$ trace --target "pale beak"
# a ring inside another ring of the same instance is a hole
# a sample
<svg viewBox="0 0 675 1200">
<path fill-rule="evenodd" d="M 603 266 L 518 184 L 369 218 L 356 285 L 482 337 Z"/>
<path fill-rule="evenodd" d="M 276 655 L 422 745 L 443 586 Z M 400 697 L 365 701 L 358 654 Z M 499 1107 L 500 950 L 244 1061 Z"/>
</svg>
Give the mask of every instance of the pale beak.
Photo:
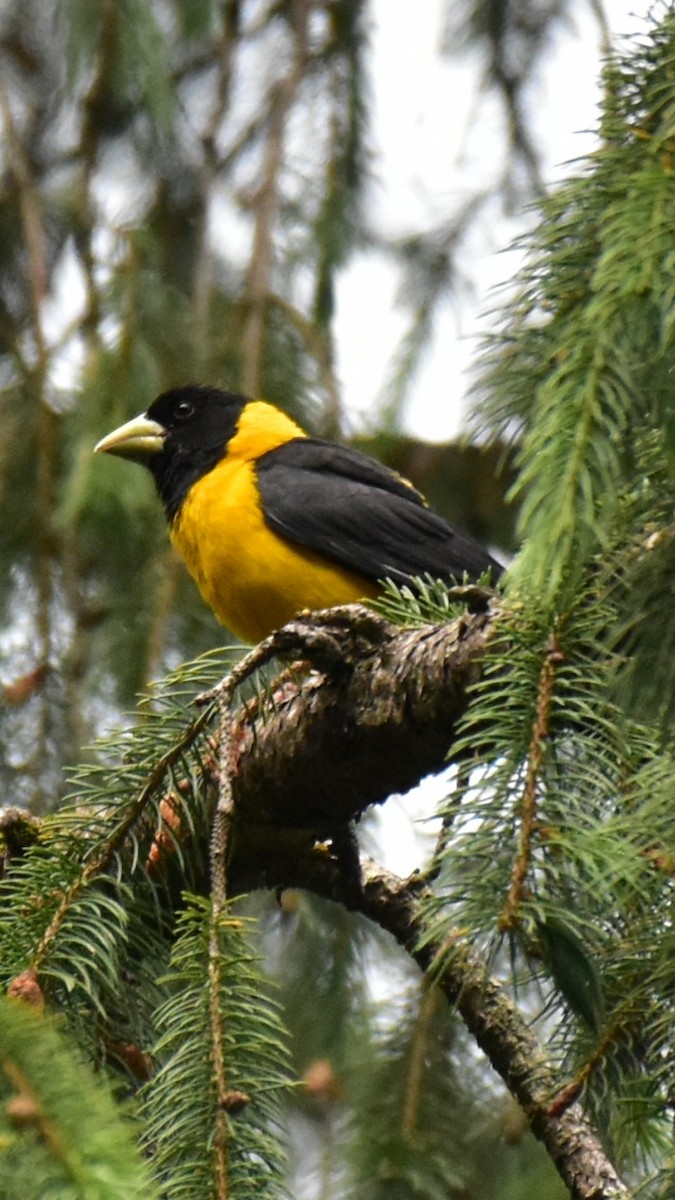
<svg viewBox="0 0 675 1200">
<path fill-rule="evenodd" d="M 144 414 L 142 414 L 125 423 L 101 439 L 94 448 L 94 453 L 104 452 L 129 458 L 137 458 L 142 461 L 162 450 L 168 432 L 164 427 Z"/>
</svg>

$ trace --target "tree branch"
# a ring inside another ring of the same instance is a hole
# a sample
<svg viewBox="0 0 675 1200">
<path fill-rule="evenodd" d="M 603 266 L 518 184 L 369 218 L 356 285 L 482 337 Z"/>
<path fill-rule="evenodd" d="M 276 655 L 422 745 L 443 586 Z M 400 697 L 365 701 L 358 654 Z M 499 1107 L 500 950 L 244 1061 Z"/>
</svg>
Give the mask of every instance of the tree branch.
<svg viewBox="0 0 675 1200">
<path fill-rule="evenodd" d="M 274 658 L 303 654 L 303 676 L 289 684 L 289 672 L 271 713 L 261 713 L 259 702 L 242 710 L 235 719 L 226 779 L 232 790 L 233 837 L 216 850 L 227 860 L 228 894 L 265 886 L 306 888 L 362 914 L 390 933 L 460 1014 L 476 1042 L 524 1110 L 535 1136 L 541 1141 L 575 1200 L 628 1200 L 628 1193 L 581 1109 L 560 1086 L 560 1075 L 500 982 L 488 976 L 484 962 L 458 930 L 451 952 L 422 922 L 432 890 L 420 874 L 402 880 L 369 859 L 361 859 L 355 886 L 354 862 L 340 837 L 366 806 L 410 785 L 445 761 L 457 722 L 466 709 L 469 686 L 478 679 L 497 615 L 479 589 L 463 589 L 466 597 L 484 605 L 484 611 L 467 613 L 446 624 L 401 629 L 362 606 L 348 606 L 294 621 L 269 637 L 209 696 L 229 694 L 255 667 Z M 155 768 L 125 825 L 134 820 L 142 800 L 208 717 L 208 709 Z M 8 813 L 3 831 L 9 857 L 21 852 L 25 841 L 16 813 Z M 92 862 L 89 873 L 102 866 Z"/>
<path fill-rule="evenodd" d="M 347 606 L 290 623 L 273 636 L 276 655 L 308 659 L 313 670 L 276 693 L 266 711 L 244 712 L 239 720 L 235 791 L 236 810 L 240 821 L 289 827 L 314 827 L 320 834 L 359 816 L 370 804 L 382 802 L 394 792 L 403 792 L 445 764 L 458 720 L 466 711 L 469 687 L 480 677 L 480 663 L 490 636 L 494 612 L 467 613 L 446 624 L 401 628 L 362 606 Z"/>
<path fill-rule="evenodd" d="M 452 956 L 445 954 L 446 947 L 425 940 L 423 948 L 419 944 L 421 907 L 426 895 L 416 879 L 402 880 L 369 860 L 363 865 L 363 913 L 389 932 L 425 972 L 429 970 L 451 1004 L 455 1004 L 469 1031 L 525 1112 L 536 1137 L 543 1143 L 574 1200 L 618 1200 L 629 1195 L 578 1103 L 554 1114 L 551 1104 L 560 1088 L 559 1074 L 546 1057 L 541 1046 L 497 980 L 488 978 L 484 964 L 459 935 Z M 435 958 L 443 952 L 443 973 L 433 972 Z"/>
<path fill-rule="evenodd" d="M 274 232 L 281 202 L 280 180 L 284 163 L 284 146 L 289 116 L 301 82 L 307 50 L 306 42 L 308 11 L 307 0 L 292 0 L 290 7 L 293 42 L 289 70 L 270 88 L 268 134 L 262 167 L 261 183 L 254 201 L 255 221 L 252 250 L 247 274 L 246 291 L 247 314 L 242 332 L 242 390 L 250 396 L 259 393 L 264 344 L 265 318 L 274 260 Z"/>
<path fill-rule="evenodd" d="M 560 1074 L 499 982 L 487 975 L 485 964 L 458 933 L 450 956 L 446 945 L 421 937 L 423 906 L 431 893 L 417 874 L 403 880 L 367 858 L 361 858 L 362 886 L 360 898 L 355 902 L 353 886 L 336 857 L 318 856 L 308 844 L 302 854 L 296 841 L 294 864 L 282 850 L 278 860 L 285 885 L 305 888 L 358 911 L 392 935 L 459 1012 L 469 1032 L 524 1111 L 535 1136 L 542 1143 L 574 1200 L 629 1200 L 629 1189 L 623 1184 L 580 1105 L 575 1102 L 563 1107 L 554 1103 L 560 1092 Z M 254 876 L 236 878 L 238 883 L 254 886 Z M 443 955 L 442 973 L 434 964 Z M 266 864 L 266 883 L 271 882 Z"/>
<path fill-rule="evenodd" d="M 477 680 L 495 619 L 495 611 L 468 613 L 445 625 L 402 629 L 357 605 L 291 623 L 272 637 L 264 655 L 301 653 L 313 663 L 314 671 L 279 695 L 271 715 L 255 711 L 238 719 L 238 757 L 232 781 L 238 831 L 230 871 L 230 892 L 264 885 L 304 887 L 362 913 L 391 934 L 457 1008 L 470 1032 L 521 1107 L 575 1200 L 627 1200 L 628 1193 L 578 1103 L 559 1104 L 560 1075 L 499 982 L 488 977 L 484 963 L 459 933 L 452 950 L 427 936 L 420 945 L 423 904 L 431 894 L 420 874 L 405 880 L 362 858 L 359 887 L 336 838 L 330 847 L 316 845 L 321 832 L 340 829 L 367 806 L 407 787 L 445 762 L 457 722 L 466 708 L 468 687 Z M 443 970 L 436 969 L 442 954 Z"/>
</svg>

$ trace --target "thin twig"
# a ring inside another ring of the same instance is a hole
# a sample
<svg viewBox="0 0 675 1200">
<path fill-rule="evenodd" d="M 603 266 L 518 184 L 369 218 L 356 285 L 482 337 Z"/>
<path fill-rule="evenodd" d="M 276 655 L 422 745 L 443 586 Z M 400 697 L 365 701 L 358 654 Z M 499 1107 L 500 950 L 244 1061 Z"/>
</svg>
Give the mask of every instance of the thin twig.
<svg viewBox="0 0 675 1200">
<path fill-rule="evenodd" d="M 307 50 L 306 44 L 308 0 L 292 0 L 291 8 L 294 43 L 291 65 L 287 74 L 271 88 L 268 102 L 270 116 L 261 183 L 255 200 L 256 214 L 253 243 L 246 288 L 247 314 L 242 335 L 242 390 L 248 394 L 255 395 L 259 393 L 264 345 L 265 322 L 274 257 L 274 230 L 280 206 L 280 178 L 284 162 L 285 135 L 290 112 L 303 76 Z"/>
<path fill-rule="evenodd" d="M 556 670 L 564 658 L 554 635 L 546 650 L 540 673 L 535 720 L 529 747 L 526 778 L 521 804 L 520 832 L 518 853 L 513 866 L 510 888 L 499 922 L 501 930 L 511 929 L 516 924 L 532 857 L 534 836 L 536 828 L 537 796 L 547 741 L 550 734 L 550 722 Z"/>
<path fill-rule="evenodd" d="M 426 977 L 422 979 L 420 1002 L 412 1037 L 404 1090 L 404 1099 L 401 1128 L 404 1137 L 409 1140 L 414 1136 L 418 1121 L 421 1101 L 424 1093 L 424 1082 L 431 1037 L 431 1026 L 442 999 L 442 993 L 435 984 Z"/>
<path fill-rule="evenodd" d="M 73 904 L 92 879 L 107 868 L 113 857 L 123 844 L 128 834 L 141 817 L 146 807 L 163 782 L 167 771 L 178 761 L 185 751 L 213 718 L 214 704 L 208 704 L 189 724 L 166 753 L 160 757 L 149 773 L 134 802 L 103 848 L 85 863 L 79 876 L 65 891 L 55 913 L 41 938 L 31 962 L 32 968 L 38 973 L 52 942 L 57 936 L 65 919 Z"/>
</svg>

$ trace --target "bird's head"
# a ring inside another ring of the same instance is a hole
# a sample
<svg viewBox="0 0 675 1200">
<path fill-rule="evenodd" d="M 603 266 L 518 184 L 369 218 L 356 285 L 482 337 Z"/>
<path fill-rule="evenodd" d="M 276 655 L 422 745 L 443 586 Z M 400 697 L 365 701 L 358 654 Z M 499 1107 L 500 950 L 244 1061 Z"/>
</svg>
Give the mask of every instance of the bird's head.
<svg viewBox="0 0 675 1200">
<path fill-rule="evenodd" d="M 104 437 L 95 447 L 95 452 L 110 453 L 147 466 L 154 476 L 158 491 L 170 518 L 174 516 L 192 484 L 216 465 L 222 457 L 227 444 L 235 432 L 241 413 L 247 402 L 245 397 L 215 388 L 193 385 L 168 391 L 160 395 L 143 414 L 133 418 Z"/>
</svg>

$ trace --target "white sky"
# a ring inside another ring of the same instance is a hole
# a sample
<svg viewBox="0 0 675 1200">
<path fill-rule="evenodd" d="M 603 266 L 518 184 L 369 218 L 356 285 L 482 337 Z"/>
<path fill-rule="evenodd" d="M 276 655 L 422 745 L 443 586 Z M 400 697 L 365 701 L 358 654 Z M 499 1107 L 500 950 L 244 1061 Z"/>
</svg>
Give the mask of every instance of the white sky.
<svg viewBox="0 0 675 1200">
<path fill-rule="evenodd" d="M 498 158 L 503 135 L 498 104 L 486 105 L 475 116 L 481 66 L 440 55 L 446 0 L 373 0 L 372 70 L 375 108 L 374 127 L 375 169 L 380 181 L 373 196 L 373 219 L 388 235 L 401 235 L 431 225 L 480 180 L 488 180 Z M 404 423 L 409 433 L 440 441 L 455 435 L 462 422 L 463 398 L 471 381 L 466 375 L 476 355 L 478 334 L 490 327 L 490 318 L 478 319 L 496 304 L 490 290 L 508 279 L 518 264 L 515 254 L 503 254 L 522 224 L 495 218 L 494 211 L 473 238 L 470 269 L 477 289 L 474 298 L 462 297 L 460 305 L 447 304 L 439 315 L 433 345 L 411 387 Z M 349 414 L 357 427 L 364 424 L 385 384 L 392 353 L 407 324 L 406 314 L 396 301 L 396 271 L 382 257 L 364 255 L 349 268 L 339 288 L 337 331 L 338 369 Z M 574 0 L 568 33 L 561 32 L 541 80 L 535 82 L 530 100 L 548 181 L 566 175 L 564 164 L 593 148 L 597 115 L 600 39 L 588 0 Z M 650 0 L 604 0 L 613 35 L 641 33 Z"/>
<path fill-rule="evenodd" d="M 480 115 L 480 137 L 476 131 L 475 105 L 481 65 L 440 57 L 442 18 L 446 0 L 374 0 L 373 52 L 375 168 L 380 180 L 374 195 L 374 220 L 388 235 L 404 235 L 447 214 L 451 203 L 488 175 L 499 152 L 501 126 L 497 104 Z M 439 441 L 453 436 L 461 425 L 469 370 L 476 355 L 478 334 L 491 326 L 487 311 L 496 305 L 490 290 L 508 279 L 517 265 L 517 255 L 504 252 L 523 222 L 493 219 L 476 235 L 470 267 L 478 287 L 474 298 L 446 308 L 437 323 L 434 343 L 412 387 L 404 425 L 411 434 Z M 338 366 L 348 413 L 356 427 L 366 424 L 387 377 L 387 364 L 407 323 L 405 313 L 396 306 L 396 270 L 383 258 L 362 255 L 349 269 L 339 291 L 337 332 Z M 597 115 L 600 50 L 598 31 L 585 0 L 573 4 L 574 24 L 557 46 L 543 78 L 534 86 L 531 99 L 547 180 L 557 180 L 572 172 L 567 164 L 593 149 Z M 378 856 L 395 872 L 406 875 L 430 854 L 437 825 L 427 819 L 447 791 L 441 779 L 424 783 L 402 801 L 392 797 L 378 813 Z M 611 31 L 617 35 L 641 33 L 650 0 L 605 0 Z"/>
</svg>

